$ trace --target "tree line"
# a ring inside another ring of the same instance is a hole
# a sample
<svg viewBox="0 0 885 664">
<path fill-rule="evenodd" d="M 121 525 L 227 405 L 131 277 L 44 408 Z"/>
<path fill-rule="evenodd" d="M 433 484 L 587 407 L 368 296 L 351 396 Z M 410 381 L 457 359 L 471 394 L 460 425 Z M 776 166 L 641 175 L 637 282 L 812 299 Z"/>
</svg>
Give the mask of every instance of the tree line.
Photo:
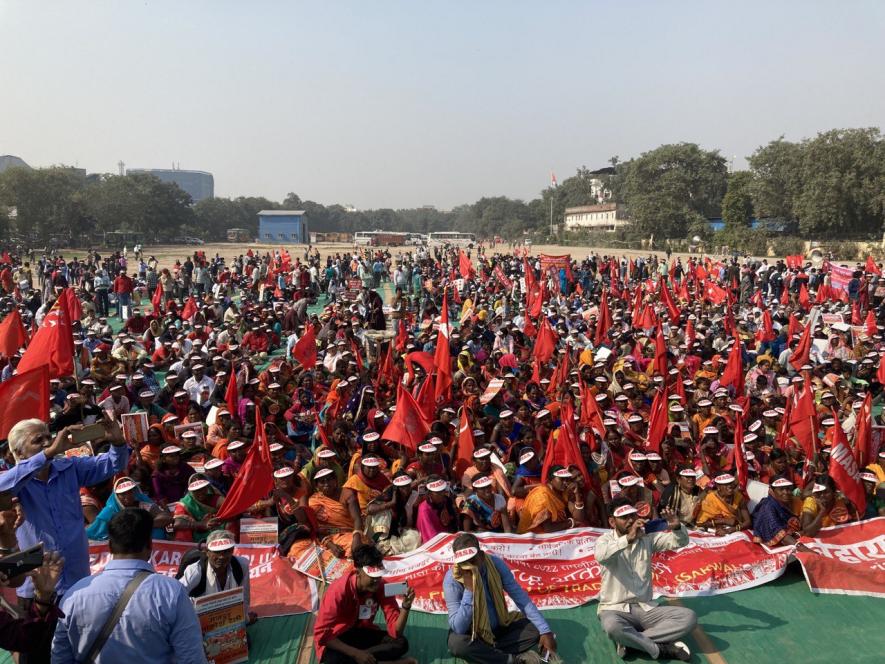
<svg viewBox="0 0 885 664">
<path fill-rule="evenodd" d="M 627 231 L 632 236 L 679 239 L 711 235 L 708 219 L 721 217 L 725 224 L 724 236 L 737 246 L 754 219 L 761 222 L 756 231 L 795 234 L 823 240 L 838 238 L 877 239 L 885 230 L 885 142 L 878 128 L 834 129 L 794 143 L 781 137 L 758 148 L 748 159 L 749 169 L 731 172 L 719 150 L 707 150 L 694 143 L 666 144 L 624 162 L 613 156 L 603 173 L 582 167 L 556 187 L 546 187 L 530 202 L 503 196 L 488 197 L 444 211 L 428 208 L 351 211 L 338 204 L 326 205 L 291 194 L 279 202 L 260 197 L 216 198 L 193 203 L 189 195 L 177 186 L 146 174 L 86 176 L 79 170 L 62 167 L 39 169 L 12 168 L 0 174 L 0 236 L 30 243 L 96 242 L 107 230 L 140 233 L 146 242 L 165 242 L 186 234 L 210 241 L 224 240 L 228 228 L 245 228 L 257 235 L 257 212 L 262 209 L 304 209 L 312 232 L 351 232 L 376 229 L 418 232 L 458 230 L 474 232 L 480 237 L 500 236 L 511 241 L 528 233 L 542 238 L 548 234 L 551 206 L 555 223 L 561 223 L 566 208 L 596 203 L 595 192 L 599 181 L 632 222 Z"/>
</svg>

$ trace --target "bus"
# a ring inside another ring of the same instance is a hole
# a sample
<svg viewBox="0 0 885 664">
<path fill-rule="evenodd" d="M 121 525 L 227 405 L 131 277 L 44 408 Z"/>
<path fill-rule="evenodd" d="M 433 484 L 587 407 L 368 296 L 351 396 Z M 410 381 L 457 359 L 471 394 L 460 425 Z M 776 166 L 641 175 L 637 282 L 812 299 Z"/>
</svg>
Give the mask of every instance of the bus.
<svg viewBox="0 0 885 664">
<path fill-rule="evenodd" d="M 476 236 L 472 233 L 448 231 L 446 232 L 432 232 L 429 234 L 428 247 L 441 247 L 446 245 L 458 247 L 472 247 L 476 242 Z"/>
<path fill-rule="evenodd" d="M 227 231 L 227 241 L 239 243 L 252 241 L 252 232 L 247 229 L 241 228 L 229 228 Z"/>
<path fill-rule="evenodd" d="M 358 246 L 403 246 L 406 242 L 408 234 L 400 232 L 376 230 L 374 231 L 358 231 L 354 233 L 354 244 Z"/>
</svg>

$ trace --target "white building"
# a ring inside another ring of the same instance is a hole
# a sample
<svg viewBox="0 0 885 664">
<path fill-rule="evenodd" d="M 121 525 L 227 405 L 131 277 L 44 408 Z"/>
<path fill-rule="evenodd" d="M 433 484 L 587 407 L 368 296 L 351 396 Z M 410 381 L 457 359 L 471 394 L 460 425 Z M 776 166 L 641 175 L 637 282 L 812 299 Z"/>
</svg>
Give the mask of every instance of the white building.
<svg viewBox="0 0 885 664">
<path fill-rule="evenodd" d="M 566 208 L 564 220 L 566 230 L 572 230 L 587 229 L 612 231 L 625 226 L 629 223 L 623 210 L 616 203 L 603 203 L 603 204 Z"/>
</svg>

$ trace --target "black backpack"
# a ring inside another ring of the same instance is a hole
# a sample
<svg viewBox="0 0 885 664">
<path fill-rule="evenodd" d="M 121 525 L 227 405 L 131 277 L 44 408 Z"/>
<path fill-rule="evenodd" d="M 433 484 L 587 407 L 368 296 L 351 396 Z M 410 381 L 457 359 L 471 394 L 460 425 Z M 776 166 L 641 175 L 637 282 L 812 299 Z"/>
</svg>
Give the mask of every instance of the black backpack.
<svg viewBox="0 0 885 664">
<path fill-rule="evenodd" d="M 189 596 L 193 598 L 200 597 L 205 593 L 207 581 L 206 578 L 208 563 L 208 559 L 204 551 L 197 549 L 191 549 L 183 555 L 178 569 L 175 576 L 176 579 L 181 579 L 187 567 L 198 562 L 200 566 L 200 577 L 198 583 L 193 589 L 189 591 Z M 244 570 L 236 556 L 232 556 L 230 565 L 236 585 L 241 587 L 244 574 Z"/>
</svg>

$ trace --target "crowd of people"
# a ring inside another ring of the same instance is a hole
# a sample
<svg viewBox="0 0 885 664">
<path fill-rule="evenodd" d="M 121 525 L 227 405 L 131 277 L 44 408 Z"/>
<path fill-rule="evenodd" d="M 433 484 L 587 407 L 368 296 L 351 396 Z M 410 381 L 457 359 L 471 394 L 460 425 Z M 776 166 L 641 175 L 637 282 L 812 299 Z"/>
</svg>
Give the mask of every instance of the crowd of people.
<svg viewBox="0 0 885 664">
<path fill-rule="evenodd" d="M 7 435 L 0 477 L 0 537 L 7 553 L 42 542 L 51 555 L 32 578 L 14 580 L 25 616 L 16 629 L 55 630 L 55 639 L 12 638 L 0 645 L 23 652 L 23 661 L 47 661 L 50 641 L 55 661 L 120 661 L 123 652 L 131 661 L 202 661 L 189 598 L 248 584 L 248 561 L 233 556 L 241 518 L 277 517 L 279 555 L 297 557 L 308 549 L 353 562 L 353 570 L 328 588 L 313 637 L 322 662 L 409 662 L 405 629 L 414 593 L 409 590 L 397 601 L 382 591 L 383 556 L 408 553 L 442 533 L 455 533 L 454 561 L 442 587 L 449 610 L 449 650 L 468 662 L 534 662 L 556 653 L 556 639 L 502 559 L 483 553 L 475 533 L 549 533 L 584 527 L 611 528 L 596 547 L 603 574 L 599 620 L 622 654 L 629 648 L 655 658 L 688 659 L 688 648 L 679 639 L 696 624 L 693 612 L 651 603 L 651 552 L 686 545 L 688 528 L 724 534 L 745 530 L 767 547 L 794 544 L 823 527 L 885 514 L 885 449 L 877 449 L 884 376 L 879 365 L 885 319 L 885 281 L 876 262 L 859 265 L 844 288 L 823 268 L 750 258 L 552 257 L 495 253 L 480 246 L 402 252 L 368 248 L 324 256 L 312 246 L 301 253 L 249 251 L 230 260 L 198 252 L 166 268 L 152 256 L 89 252 L 83 259 L 2 253 L 2 315 L 34 334 L 53 312 L 63 308 L 73 334 L 72 369 L 49 380 L 49 418 L 20 420 Z M 234 518 L 216 518 L 243 471 L 258 426 L 269 442 L 275 488 Z M 141 590 L 152 538 L 196 543 L 176 586 L 152 581 Z M 109 540 L 116 561 L 96 577 L 89 577 L 87 541 Z M 98 656 L 92 650 L 123 589 L 134 597 Z M 3 350 L 1 381 L 11 381 L 28 349 Z M 127 415 L 146 415 L 144 435 L 123 434 Z M 371 625 L 379 607 L 387 620 L 386 634 Z M 87 455 L 72 455 L 95 425 Z M 505 610 L 505 592 L 520 611 Z M 750 500 L 754 484 L 767 494 Z"/>
</svg>

